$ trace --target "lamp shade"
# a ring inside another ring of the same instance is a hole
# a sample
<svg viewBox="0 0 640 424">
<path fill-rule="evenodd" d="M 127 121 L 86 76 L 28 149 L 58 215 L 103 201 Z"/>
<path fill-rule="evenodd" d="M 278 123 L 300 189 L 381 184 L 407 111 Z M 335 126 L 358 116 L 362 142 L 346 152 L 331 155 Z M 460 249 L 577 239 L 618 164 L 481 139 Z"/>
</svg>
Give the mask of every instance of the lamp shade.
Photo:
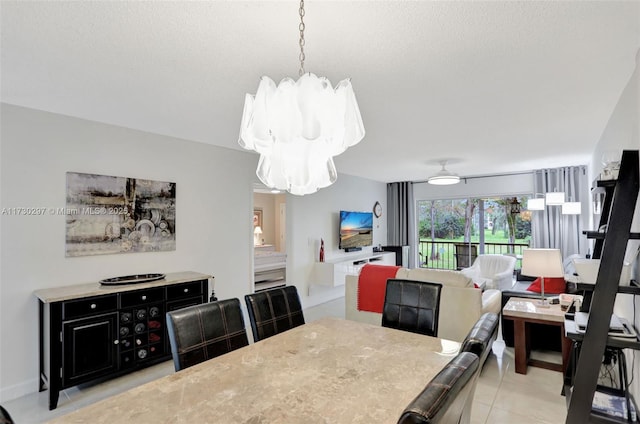
<svg viewBox="0 0 640 424">
<path fill-rule="evenodd" d="M 256 226 L 254 229 L 254 245 L 257 246 L 263 245 L 262 244 L 261 236 L 263 232 L 260 226 Z"/>
<path fill-rule="evenodd" d="M 565 201 L 565 193 L 563 192 L 549 192 L 545 194 L 546 205 L 550 205 L 555 206 L 562 205 Z"/>
<path fill-rule="evenodd" d="M 532 198 L 527 200 L 527 209 L 530 210 L 544 210 L 545 208 L 545 199 L 543 198 Z"/>
<path fill-rule="evenodd" d="M 564 273 L 561 254 L 559 249 L 539 249 L 523 249 L 521 274 L 523 275 L 535 277 L 564 277 Z"/>
<path fill-rule="evenodd" d="M 566 202 L 562 204 L 561 214 L 566 215 L 580 215 L 581 213 L 581 203 L 579 202 Z"/>
</svg>

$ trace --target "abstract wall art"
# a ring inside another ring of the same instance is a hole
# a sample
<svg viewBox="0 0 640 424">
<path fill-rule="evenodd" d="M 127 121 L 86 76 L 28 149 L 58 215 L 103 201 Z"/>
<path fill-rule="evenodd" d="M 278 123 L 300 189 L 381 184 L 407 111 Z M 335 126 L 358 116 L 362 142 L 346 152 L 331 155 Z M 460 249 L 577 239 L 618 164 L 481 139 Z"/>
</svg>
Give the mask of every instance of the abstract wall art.
<svg viewBox="0 0 640 424">
<path fill-rule="evenodd" d="M 66 256 L 70 257 L 120 253 L 171 251 L 176 249 L 175 227 L 176 201 L 176 183 L 164 182 L 133 178 L 67 172 L 66 219 Z"/>
</svg>

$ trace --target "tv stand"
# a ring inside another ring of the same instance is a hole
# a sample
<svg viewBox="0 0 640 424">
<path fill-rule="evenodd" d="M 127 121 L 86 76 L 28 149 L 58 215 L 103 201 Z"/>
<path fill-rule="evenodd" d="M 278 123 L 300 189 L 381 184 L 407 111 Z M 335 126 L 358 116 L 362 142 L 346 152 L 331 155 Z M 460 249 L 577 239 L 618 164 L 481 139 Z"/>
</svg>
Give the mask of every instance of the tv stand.
<svg viewBox="0 0 640 424">
<path fill-rule="evenodd" d="M 313 284 L 332 287 L 340 286 L 345 284 L 346 275 L 358 275 L 362 267 L 369 263 L 380 265 L 395 265 L 396 261 L 394 252 L 375 252 L 364 255 L 359 255 L 334 258 L 326 262 L 319 262 L 315 263 Z"/>
</svg>

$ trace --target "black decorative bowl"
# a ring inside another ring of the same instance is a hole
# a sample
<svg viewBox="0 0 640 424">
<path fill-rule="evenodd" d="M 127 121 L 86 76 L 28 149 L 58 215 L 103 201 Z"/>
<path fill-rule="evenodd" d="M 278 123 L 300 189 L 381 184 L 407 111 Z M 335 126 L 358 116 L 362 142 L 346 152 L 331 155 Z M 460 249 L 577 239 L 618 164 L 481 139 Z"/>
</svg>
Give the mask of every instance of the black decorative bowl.
<svg viewBox="0 0 640 424">
<path fill-rule="evenodd" d="M 102 285 L 117 285 L 136 284 L 164 279 L 166 274 L 151 273 L 153 274 L 145 274 L 125 276 L 110 278 L 101 280 L 98 282 Z"/>
</svg>

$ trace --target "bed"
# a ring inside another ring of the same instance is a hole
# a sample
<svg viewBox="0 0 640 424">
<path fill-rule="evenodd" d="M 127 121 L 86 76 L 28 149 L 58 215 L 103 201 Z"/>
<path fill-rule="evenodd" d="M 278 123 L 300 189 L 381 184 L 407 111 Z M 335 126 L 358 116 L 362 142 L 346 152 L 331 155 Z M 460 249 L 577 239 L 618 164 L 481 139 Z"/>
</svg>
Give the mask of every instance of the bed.
<svg viewBox="0 0 640 424">
<path fill-rule="evenodd" d="M 256 285 L 256 291 L 262 289 L 275 287 L 285 285 L 286 275 L 286 253 L 263 249 L 256 247 L 254 259 L 254 281 Z"/>
</svg>

